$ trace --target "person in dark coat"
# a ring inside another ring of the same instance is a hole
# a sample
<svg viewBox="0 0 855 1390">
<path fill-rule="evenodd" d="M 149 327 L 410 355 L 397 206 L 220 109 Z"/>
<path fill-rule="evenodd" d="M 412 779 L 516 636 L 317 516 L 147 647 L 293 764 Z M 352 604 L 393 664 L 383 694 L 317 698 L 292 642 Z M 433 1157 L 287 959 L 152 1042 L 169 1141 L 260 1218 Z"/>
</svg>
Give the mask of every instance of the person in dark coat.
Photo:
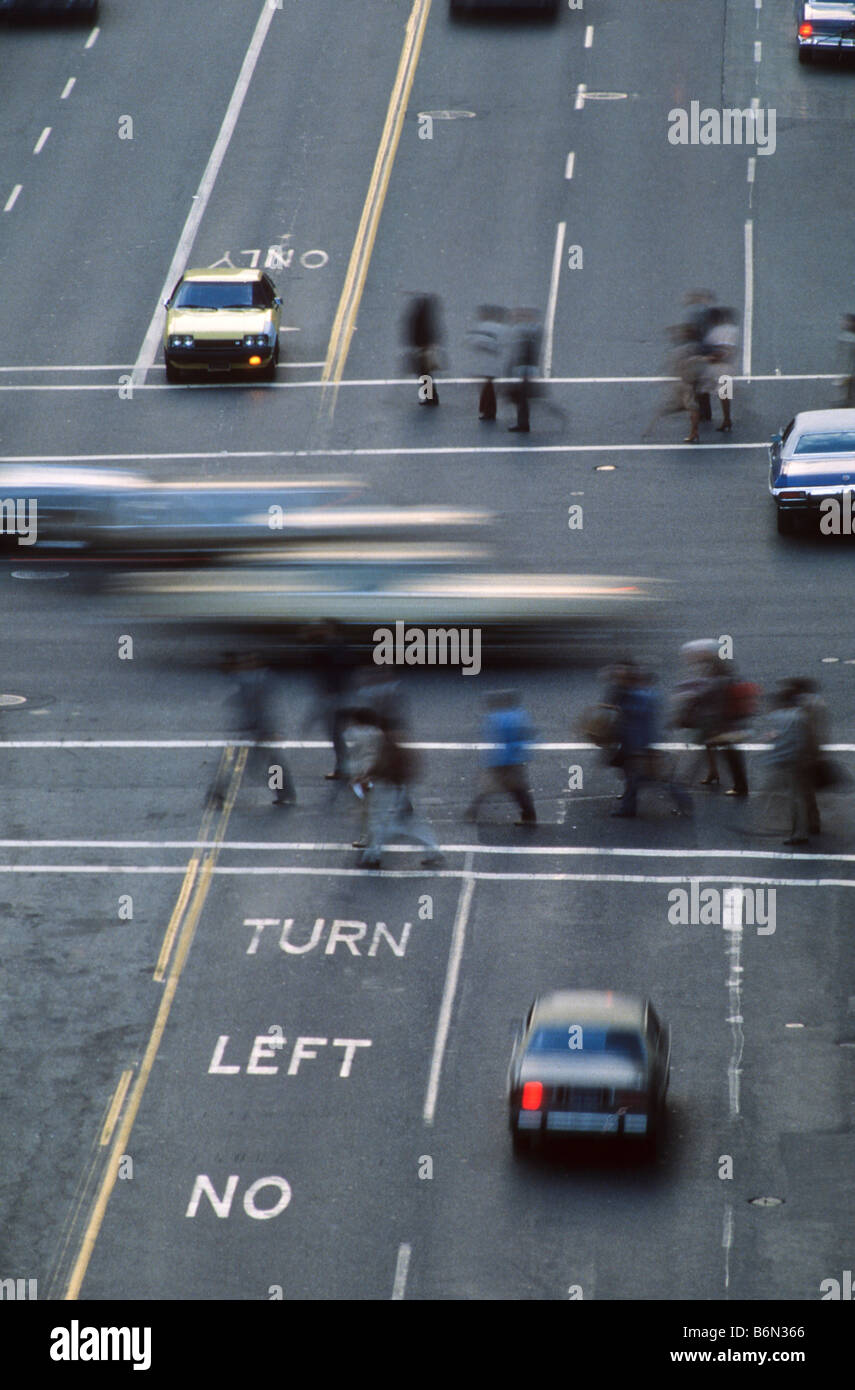
<svg viewBox="0 0 855 1390">
<path fill-rule="evenodd" d="M 514 380 L 508 392 L 517 409 L 516 423 L 508 428 L 513 432 L 530 432 L 529 402 L 534 392 L 534 382 L 538 374 L 541 352 L 541 330 L 537 315 L 533 310 L 522 309 L 514 311 L 509 338 L 509 351 L 508 374 Z"/>
<path fill-rule="evenodd" d="M 409 353 L 410 367 L 420 382 L 420 404 L 439 406 L 439 397 L 434 376 L 441 366 L 441 352 L 442 336 L 440 302 L 436 295 L 414 295 L 405 313 L 403 324 L 403 338 Z M 429 378 L 426 387 L 422 378 Z"/>
<path fill-rule="evenodd" d="M 234 726 L 252 741 L 247 758 L 246 771 L 251 778 L 264 779 L 269 788 L 270 771 L 281 768 L 282 787 L 274 792 L 273 805 L 291 806 L 296 803 L 296 793 L 292 777 L 281 753 L 277 754 L 276 763 L 272 763 L 272 751 L 262 746 L 276 739 L 275 724 L 271 709 L 271 672 L 258 653 L 241 654 L 227 653 L 223 659 L 222 670 L 235 681 L 232 702 L 235 711 Z M 226 788 L 222 768 L 211 792 L 216 805 L 223 805 Z"/>
<path fill-rule="evenodd" d="M 618 673 L 620 685 L 615 694 L 619 717 L 618 732 L 618 758 L 625 777 L 625 788 L 619 807 L 610 813 L 615 817 L 634 818 L 637 813 L 637 792 L 643 784 L 664 782 L 659 766 L 659 755 L 654 745 L 658 742 L 661 701 L 652 679 L 638 667 L 627 665 Z M 674 780 L 665 782 L 677 814 L 692 816 L 691 796 Z"/>
</svg>

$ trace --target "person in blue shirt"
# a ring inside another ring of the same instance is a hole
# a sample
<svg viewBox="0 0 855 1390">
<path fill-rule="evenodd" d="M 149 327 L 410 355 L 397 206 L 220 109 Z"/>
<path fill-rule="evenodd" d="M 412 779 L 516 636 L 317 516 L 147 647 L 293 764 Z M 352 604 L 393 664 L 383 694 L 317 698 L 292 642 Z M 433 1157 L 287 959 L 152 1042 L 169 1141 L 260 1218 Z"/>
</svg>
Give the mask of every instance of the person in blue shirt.
<svg viewBox="0 0 855 1390">
<path fill-rule="evenodd" d="M 511 796 L 519 806 L 520 818 L 516 824 L 533 826 L 538 822 L 525 763 L 530 759 L 530 743 L 533 736 L 532 726 L 516 692 L 503 692 L 491 696 L 488 702 L 488 712 L 484 725 L 484 741 L 493 745 L 485 750 L 483 767 L 478 790 L 466 813 L 466 820 L 477 821 L 482 802 L 490 796 L 500 792 Z"/>
</svg>

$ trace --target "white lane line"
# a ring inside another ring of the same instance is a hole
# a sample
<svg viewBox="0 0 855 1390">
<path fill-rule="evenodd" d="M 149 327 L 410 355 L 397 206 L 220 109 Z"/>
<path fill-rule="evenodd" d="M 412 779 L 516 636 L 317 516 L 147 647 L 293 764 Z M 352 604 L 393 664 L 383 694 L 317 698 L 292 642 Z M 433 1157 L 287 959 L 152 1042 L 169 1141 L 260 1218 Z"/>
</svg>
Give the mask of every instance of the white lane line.
<svg viewBox="0 0 855 1390">
<path fill-rule="evenodd" d="M 391 1301 L 402 1301 L 405 1296 L 406 1283 L 411 1255 L 411 1248 L 409 1244 L 403 1242 L 399 1247 L 396 1264 Z"/>
<path fill-rule="evenodd" d="M 227 747 L 255 747 L 257 742 L 247 739 L 175 739 L 171 740 L 141 739 L 80 739 L 0 740 L 0 748 L 38 750 L 61 749 L 141 749 L 156 750 L 191 749 L 221 749 Z M 402 746 L 422 751 L 485 751 L 498 747 L 496 743 L 476 741 L 467 742 L 421 741 L 408 740 Z M 263 740 L 256 745 L 261 748 L 299 750 L 330 749 L 333 744 L 325 740 Z M 578 742 L 536 742 L 529 745 L 534 752 L 556 752 L 599 751 L 595 744 Z M 662 742 L 652 746 L 659 750 L 676 752 L 701 751 L 706 745 L 691 743 Z M 841 743 L 822 745 L 824 752 L 854 753 L 855 744 Z M 742 742 L 733 746 L 744 751 L 766 751 L 772 744 Z"/>
<path fill-rule="evenodd" d="M 77 462 L 103 462 L 133 459 L 137 462 L 196 460 L 264 459 L 424 457 L 431 456 L 546 454 L 638 453 L 681 451 L 699 455 L 702 451 L 739 450 L 768 450 L 768 441 L 719 444 L 658 444 L 567 445 L 478 446 L 412 447 L 237 451 L 190 451 L 183 453 L 89 454 L 67 455 L 0 455 L 0 463 Z"/>
<path fill-rule="evenodd" d="M 762 59 L 762 41 L 755 41 L 753 46 L 754 52 L 754 63 L 760 63 Z"/>
<path fill-rule="evenodd" d="M 476 884 L 472 872 L 472 855 L 468 854 L 463 867 L 461 888 L 454 923 L 444 988 L 437 1025 L 428 1083 L 423 1112 L 423 1118 L 426 1125 L 433 1125 L 443 1061 L 452 1015 L 465 939 L 466 927 Z"/>
<path fill-rule="evenodd" d="M 440 847 L 445 854 L 551 858 L 575 857 L 683 859 L 692 860 L 717 859 L 726 860 L 767 860 L 785 862 L 855 863 L 855 855 L 839 853 L 791 853 L 769 850 L 711 849 L 687 848 L 589 847 L 509 844 L 443 843 Z M 188 851 L 205 847 L 209 842 L 194 840 L 113 840 L 97 839 L 1 839 L 0 848 L 47 850 L 57 848 L 98 849 L 128 849 L 137 852 L 175 850 Z M 222 841 L 222 852 L 297 853 L 350 853 L 352 842 L 296 841 Z M 388 853 L 413 853 L 413 845 L 408 844 L 387 845 Z"/>
<path fill-rule="evenodd" d="M 744 302 L 742 375 L 747 379 L 751 378 L 753 321 L 754 275 L 753 219 L 747 219 L 744 228 Z"/>
<path fill-rule="evenodd" d="M 75 85 L 76 81 L 76 78 L 72 76 L 68 80 L 61 94 L 60 100 L 64 100 L 67 99 Z"/>
<path fill-rule="evenodd" d="M 22 189 L 22 185 L 17 183 L 14 187 L 4 207 L 4 212 L 10 211 L 14 206 Z"/>
<path fill-rule="evenodd" d="M 733 1210 L 732 1203 L 728 1201 L 725 1206 L 722 1241 L 722 1246 L 725 1252 L 725 1290 L 729 1290 L 730 1274 L 730 1253 L 733 1243 Z"/>
<path fill-rule="evenodd" d="M 747 182 L 752 185 L 755 182 L 756 168 L 756 158 L 752 156 L 748 158 L 747 165 Z"/>
<path fill-rule="evenodd" d="M 85 50 L 91 49 L 94 45 L 100 33 L 100 26 L 95 26 L 91 31 L 84 46 Z"/>
<path fill-rule="evenodd" d="M 153 363 L 160 342 L 162 305 L 185 268 L 221 166 L 231 139 L 261 51 L 276 10 L 265 0 L 243 62 L 216 141 L 180 237 L 132 373 L 132 385 L 141 385 Z"/>
<path fill-rule="evenodd" d="M 672 376 L 589 376 L 559 377 L 551 376 L 550 385 L 659 385 L 677 382 L 679 378 Z M 80 365 L 31 365 L 8 364 L 0 366 L 0 373 L 81 372 L 124 372 L 132 369 L 133 364 Z M 748 376 L 734 375 L 733 381 L 786 383 L 806 381 L 839 381 L 839 372 L 819 373 L 787 373 L 775 372 L 766 374 L 752 373 Z M 412 389 L 412 378 L 368 378 L 342 380 L 341 387 L 375 388 L 404 387 Z M 203 390 L 247 390 L 247 383 L 239 382 L 219 381 L 211 383 L 188 383 L 184 389 Z M 299 382 L 279 381 L 265 384 L 265 390 L 288 388 L 322 388 L 324 384 L 321 379 Z M 442 378 L 445 385 L 472 386 L 484 378 L 450 376 Z M 322 363 L 289 361 L 280 368 L 286 370 L 318 368 Z M 161 383 L 147 384 L 145 389 L 152 390 L 172 389 Z M 496 377 L 496 384 L 511 383 L 515 378 Z M 115 383 L 108 383 L 102 389 L 115 389 Z M 544 378 L 533 378 L 540 382 Z"/>
<path fill-rule="evenodd" d="M 244 877 L 283 877 L 413 879 L 470 879 L 479 882 L 630 883 L 634 884 L 687 885 L 694 883 L 732 883 L 734 875 L 641 875 L 575 874 L 556 872 L 489 871 L 470 869 L 439 869 L 377 870 L 328 866 L 217 866 L 210 870 L 213 875 Z M 186 862 L 173 865 L 129 865 L 125 864 L 61 865 L 54 864 L 0 865 L 0 874 L 109 875 L 186 875 Z M 807 879 L 739 876 L 740 883 L 767 887 L 819 889 L 855 888 L 855 879 Z M 409 852 L 417 853 L 415 846 L 409 845 Z"/>
<path fill-rule="evenodd" d="M 567 156 L 565 168 L 565 179 L 569 180 L 573 178 L 575 161 L 575 154 L 572 150 Z"/>
<path fill-rule="evenodd" d="M 732 1046 L 728 1067 L 728 1086 L 730 1117 L 731 1121 L 738 1119 L 740 1113 L 742 1063 L 744 1043 L 742 1003 L 743 967 L 741 961 L 743 933 L 744 901 L 743 886 L 737 886 L 723 892 L 722 925 L 724 932 L 728 998 L 728 1013 L 727 1018 L 731 1031 Z"/>
<path fill-rule="evenodd" d="M 33 155 L 38 155 L 44 147 L 51 133 L 52 128 L 48 126 L 44 128 L 33 150 Z"/>
<path fill-rule="evenodd" d="M 593 25 L 586 26 L 584 41 L 584 47 L 587 49 L 591 48 L 593 43 L 594 27 Z"/>
<path fill-rule="evenodd" d="M 579 110 L 583 109 L 586 91 L 587 91 L 586 85 L 580 83 L 577 87 L 575 101 L 575 109 Z"/>
<path fill-rule="evenodd" d="M 560 222 L 557 226 L 546 314 L 542 369 L 544 378 L 548 379 L 551 375 L 554 332 L 554 324 L 561 267 L 566 231 L 566 222 Z"/>
</svg>

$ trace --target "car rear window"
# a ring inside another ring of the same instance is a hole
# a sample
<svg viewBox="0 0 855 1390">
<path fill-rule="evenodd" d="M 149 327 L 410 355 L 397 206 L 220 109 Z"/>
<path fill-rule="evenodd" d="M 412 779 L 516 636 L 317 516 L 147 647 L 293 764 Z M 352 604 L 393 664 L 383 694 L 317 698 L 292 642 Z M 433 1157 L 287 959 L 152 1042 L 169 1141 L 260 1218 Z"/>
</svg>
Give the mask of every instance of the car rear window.
<svg viewBox="0 0 855 1390">
<path fill-rule="evenodd" d="M 611 1054 L 635 1061 L 644 1061 L 643 1042 L 637 1033 L 624 1030 L 604 1029 L 593 1026 L 572 1024 L 563 1029 L 555 1027 L 536 1029 L 528 1045 L 529 1052 L 565 1052 L 569 1049 L 577 1053 Z"/>
<path fill-rule="evenodd" d="M 838 431 L 822 433 L 804 434 L 798 439 L 794 451 L 797 455 L 808 454 L 855 453 L 855 431 Z"/>
</svg>

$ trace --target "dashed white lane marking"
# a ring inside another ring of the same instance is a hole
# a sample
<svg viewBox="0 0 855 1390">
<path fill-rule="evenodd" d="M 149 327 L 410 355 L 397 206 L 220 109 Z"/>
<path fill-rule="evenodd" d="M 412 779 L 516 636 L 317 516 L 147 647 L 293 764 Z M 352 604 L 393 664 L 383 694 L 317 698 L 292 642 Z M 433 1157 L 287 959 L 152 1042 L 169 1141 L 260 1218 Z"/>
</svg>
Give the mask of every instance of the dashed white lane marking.
<svg viewBox="0 0 855 1390">
<path fill-rule="evenodd" d="M 725 1252 L 725 1290 L 729 1290 L 730 1272 L 730 1254 L 733 1243 L 733 1211 L 732 1202 L 726 1201 L 725 1206 L 722 1241 L 722 1246 Z"/>
<path fill-rule="evenodd" d="M 572 151 L 568 153 L 565 166 L 565 179 L 569 180 L 573 178 L 575 162 L 575 152 Z"/>
<path fill-rule="evenodd" d="M 76 78 L 72 76 L 67 81 L 60 97 L 61 101 L 67 99 L 75 85 L 76 81 Z"/>
<path fill-rule="evenodd" d="M 85 50 L 91 49 L 95 44 L 100 33 L 100 26 L 95 26 L 91 31 L 84 46 Z"/>
<path fill-rule="evenodd" d="M 584 41 L 584 47 L 587 49 L 591 48 L 593 43 L 594 29 L 593 25 L 586 26 Z"/>
<path fill-rule="evenodd" d="M 743 935 L 744 895 L 742 885 L 723 891 L 722 926 L 724 933 L 728 998 L 728 1020 L 731 1030 L 732 1046 L 728 1069 L 728 1085 L 730 1116 L 731 1120 L 738 1119 L 740 1112 L 742 1062 L 744 1047 L 743 1014 L 742 1004 L 743 994 L 743 970 L 741 955 Z"/>
<path fill-rule="evenodd" d="M 155 358 L 161 334 L 162 303 L 169 296 L 175 283 L 185 268 L 221 166 L 230 142 L 260 54 L 276 10 L 264 0 L 261 12 L 243 62 L 214 146 L 185 223 L 133 370 L 132 381 L 134 385 L 141 385 Z"/>
<path fill-rule="evenodd" d="M 402 1301 L 405 1296 L 406 1284 L 411 1254 L 411 1248 L 409 1244 L 403 1242 L 399 1247 L 396 1263 L 391 1301 Z"/>
<path fill-rule="evenodd" d="M 462 882 L 453 929 L 445 981 L 435 1037 L 423 1114 L 425 1125 L 433 1125 L 444 1054 L 448 1037 L 465 941 L 466 928 L 476 882 L 472 874 L 472 854 L 468 853 L 462 871 Z"/>
<path fill-rule="evenodd" d="M 557 226 L 547 305 L 545 325 L 542 368 L 544 377 L 548 379 L 551 375 L 555 316 L 560 275 L 566 231 L 566 222 L 560 222 Z"/>
<path fill-rule="evenodd" d="M 753 220 L 749 219 L 744 224 L 744 301 L 742 374 L 747 378 L 751 376 L 752 349 L 754 280 Z"/>
<path fill-rule="evenodd" d="M 586 90 L 586 85 L 580 83 L 577 87 L 575 101 L 575 110 L 583 110 Z"/>
<path fill-rule="evenodd" d="M 9 212 L 14 206 L 22 190 L 22 185 L 17 183 L 14 187 L 4 207 L 4 212 Z"/>
<path fill-rule="evenodd" d="M 51 133 L 51 127 L 45 127 L 42 132 L 33 150 L 33 155 L 38 155 L 44 147 Z"/>
<path fill-rule="evenodd" d="M 755 182 L 756 170 L 756 158 L 752 156 L 748 158 L 747 165 L 747 182 L 752 185 Z"/>
<path fill-rule="evenodd" d="M 754 50 L 754 62 L 757 63 L 761 62 L 762 58 L 762 41 L 755 41 L 753 46 Z"/>
</svg>

